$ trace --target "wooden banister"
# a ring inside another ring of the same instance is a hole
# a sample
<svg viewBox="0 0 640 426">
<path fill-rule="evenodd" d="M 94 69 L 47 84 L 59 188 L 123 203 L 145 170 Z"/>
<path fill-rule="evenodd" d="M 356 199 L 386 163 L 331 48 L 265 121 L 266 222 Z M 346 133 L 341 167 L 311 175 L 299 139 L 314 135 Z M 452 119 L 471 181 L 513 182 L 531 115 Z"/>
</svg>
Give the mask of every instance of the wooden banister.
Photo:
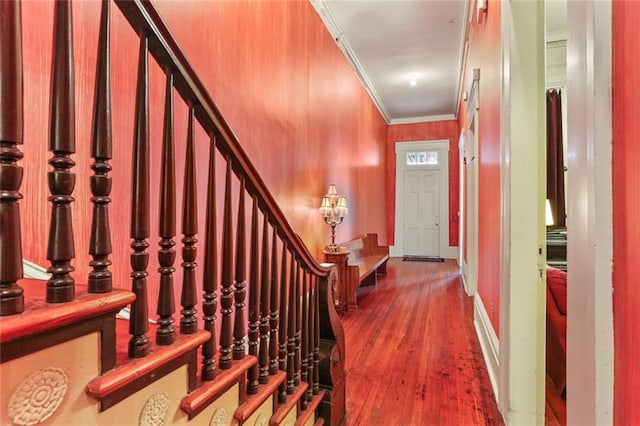
<svg viewBox="0 0 640 426">
<path fill-rule="evenodd" d="M 52 303 L 68 302 L 75 298 L 75 280 L 70 274 L 74 269 L 70 262 L 75 256 L 72 218 L 70 205 L 74 200 L 72 195 L 75 185 L 75 174 L 72 170 L 75 163 L 70 156 L 75 152 L 75 106 L 72 9 L 70 0 L 55 2 L 54 11 L 53 66 L 51 86 L 51 97 L 49 149 L 52 153 L 49 163 L 53 170 L 48 172 L 48 184 L 51 195 L 49 199 L 52 205 L 47 252 L 47 258 L 51 264 L 47 271 L 52 275 L 47 284 L 47 302 Z"/>
<path fill-rule="evenodd" d="M 180 334 L 194 334 L 197 330 L 196 306 L 197 302 L 196 271 L 197 242 L 196 235 L 198 230 L 197 215 L 197 197 L 194 137 L 194 122 L 193 107 L 189 106 L 186 155 L 185 161 L 182 228 L 183 238 L 182 258 L 183 276 L 181 299 L 182 311 L 180 321 Z"/>
<path fill-rule="evenodd" d="M 238 207 L 238 211 L 236 224 L 237 228 L 236 233 L 236 262 L 235 267 L 234 300 L 235 311 L 234 320 L 234 331 L 233 360 L 240 360 L 244 358 L 245 354 L 245 339 L 246 333 L 245 318 L 246 278 L 246 260 L 245 201 L 245 179 L 241 175 L 240 180 Z"/>
<path fill-rule="evenodd" d="M 269 327 L 270 304 L 271 296 L 270 256 L 268 215 L 264 212 L 263 216 L 262 239 L 261 273 L 260 280 L 259 317 L 260 315 L 259 328 L 259 355 L 258 359 L 259 369 L 259 383 L 264 384 L 268 383 L 269 369 L 269 349 L 268 345 Z"/>
<path fill-rule="evenodd" d="M 130 358 L 144 357 L 149 354 L 148 329 L 147 270 L 149 255 L 146 251 L 149 245 L 147 241 L 149 236 L 149 125 L 148 60 L 148 37 L 142 30 L 139 34 L 140 40 L 136 97 L 136 112 L 134 128 L 134 145 L 130 236 L 133 241 L 131 247 L 133 251 L 130 256 L 132 269 L 132 292 L 137 296 L 131 307 L 131 315 L 129 331 L 132 336 L 130 340 L 128 353 Z"/>
<path fill-rule="evenodd" d="M 135 299 L 131 306 L 128 351 L 129 358 L 143 358 L 150 354 L 147 280 L 159 280 L 156 341 L 151 358 L 158 359 L 157 351 L 171 352 L 186 336 L 175 336 L 174 322 L 175 308 L 174 291 L 176 219 L 176 157 L 174 135 L 174 101 L 183 101 L 189 110 L 182 198 L 182 274 L 180 334 L 190 334 L 202 341 L 202 381 L 211 381 L 230 372 L 216 373 L 252 361 L 241 396 L 278 392 L 278 404 L 283 404 L 291 394 L 300 396 L 300 409 L 315 409 L 321 385 L 327 390 L 332 383 L 323 379 L 320 370 L 326 370 L 321 345 L 344 356 L 344 342 L 340 340 L 341 328 L 327 285 L 335 276 L 335 267 L 318 263 L 294 231 L 154 7 L 150 0 L 113 0 L 139 37 L 131 182 L 130 241 L 131 289 Z M 72 21 L 71 0 L 63 0 L 55 3 L 54 46 L 51 112 L 49 188 L 52 214 L 47 256 L 52 276 L 47 286 L 47 302 L 69 302 L 75 298 L 75 283 L 71 275 L 75 256 L 71 209 L 75 179 L 74 165 L 75 142 Z M 112 183 L 112 156 L 109 29 L 109 0 L 102 0 L 101 7 L 92 130 L 91 167 L 92 220 L 89 247 L 89 292 L 96 293 L 112 292 L 111 258 L 113 251 L 109 219 Z M 18 199 L 23 170 L 17 164 L 22 155 L 17 146 L 22 142 L 22 83 L 19 2 L 2 2 L 0 16 L 2 20 L 0 64 L 0 198 L 3 217 L 19 231 Z M 20 234 L 6 229 L 3 222 L 0 287 L 1 315 L 22 313 L 24 303 L 19 281 L 22 276 Z M 161 143 L 150 145 L 149 53 L 166 76 L 163 138 Z M 204 240 L 198 243 L 198 224 L 196 140 L 197 125 L 210 138 Z M 148 278 L 152 182 L 159 182 L 158 274 Z M 216 164 L 219 151 L 226 164 L 222 224 L 216 221 Z M 202 321 L 206 333 L 198 330 L 196 270 L 197 246 L 203 246 Z M 150 153 L 162 151 L 161 169 L 150 171 Z M 251 230 L 245 229 L 247 195 L 252 201 Z M 219 343 L 216 338 L 216 313 L 218 296 L 220 301 Z M 331 361 L 332 376 L 336 377 L 336 363 Z M 220 273 L 218 277 L 218 244 L 220 244 Z M 195 385 L 195 375 L 188 384 L 190 391 Z M 218 226 L 223 237 L 217 242 Z M 257 404 L 246 397 L 249 407 Z"/>
<path fill-rule="evenodd" d="M 23 169 L 17 162 L 24 156 L 17 146 L 23 143 L 23 86 L 21 20 L 21 4 L 17 1 L 0 2 L 0 215 L 3 219 L 3 224 L 0 230 L 0 316 L 20 314 L 24 311 L 24 289 L 17 283 L 23 276 L 19 199 L 23 198 L 19 191 L 23 176 Z"/>
<path fill-rule="evenodd" d="M 174 315 L 175 311 L 174 284 L 175 261 L 176 255 L 174 238 L 176 234 L 176 193 L 175 170 L 174 112 L 173 89 L 173 76 L 169 71 L 166 76 L 164 117 L 163 130 L 162 160 L 160 178 L 159 234 L 161 238 L 159 243 L 160 249 L 158 254 L 160 281 L 157 309 L 159 327 L 156 331 L 156 344 L 161 345 L 169 345 L 175 341 Z"/>
<path fill-rule="evenodd" d="M 88 273 L 88 290 L 92 293 L 104 293 L 112 291 L 112 274 L 109 268 L 112 263 L 108 256 L 112 253 L 111 237 L 108 206 L 111 201 L 110 196 L 112 185 L 112 178 L 108 175 L 112 168 L 108 161 L 112 159 L 112 140 L 110 72 L 110 4 L 109 0 L 103 0 L 101 7 L 100 24 L 95 88 L 94 95 L 94 110 L 92 128 L 92 155 L 94 161 L 90 168 L 95 172 L 91 179 L 91 186 L 93 209 L 89 247 L 89 253 L 94 259 L 88 264 L 94 269 Z"/>
<path fill-rule="evenodd" d="M 203 281 L 203 300 L 202 304 L 204 325 L 204 329 L 210 332 L 211 338 L 203 345 L 202 354 L 202 369 L 201 376 L 203 380 L 213 380 L 216 375 L 216 362 L 215 358 L 216 348 L 216 341 L 215 324 L 217 304 L 217 295 L 216 295 L 218 275 L 217 242 L 216 196 L 215 160 L 216 140 L 213 134 L 210 139 L 206 219 L 204 264 Z"/>
<path fill-rule="evenodd" d="M 193 104 L 195 117 L 206 132 L 214 132 L 217 138 L 217 146 L 222 155 L 233 159 L 232 167 L 237 176 L 244 176 L 246 189 L 249 194 L 257 197 L 260 210 L 269 212 L 271 222 L 276 224 L 277 231 L 281 238 L 290 244 L 290 249 L 297 254 L 299 260 L 312 275 L 328 276 L 329 268 L 318 263 L 288 222 L 284 214 L 268 189 L 226 121 L 209 95 L 204 85 L 188 62 L 168 28 L 150 0 L 114 0 L 125 17 L 136 30 L 142 30 L 153 35 L 149 43 L 149 50 L 161 67 L 171 69 L 174 73 L 174 86 L 184 100 Z"/>
<path fill-rule="evenodd" d="M 224 199 L 224 212 L 222 229 L 221 294 L 220 298 L 221 308 L 220 352 L 219 363 L 220 368 L 224 370 L 231 368 L 232 362 L 232 354 L 233 336 L 232 332 L 233 294 L 233 231 L 231 181 L 231 159 L 227 156 L 226 161 L 225 196 Z"/>
<path fill-rule="evenodd" d="M 259 335 L 259 309 L 261 298 L 260 292 L 259 271 L 260 258 L 258 220 L 258 210 L 256 198 L 254 196 L 252 205 L 251 226 L 250 261 L 250 271 L 249 282 L 250 288 L 249 292 L 248 333 L 248 353 L 258 359 Z M 247 377 L 247 393 L 252 394 L 256 393 L 258 389 L 259 368 L 257 363 L 249 369 Z"/>
</svg>

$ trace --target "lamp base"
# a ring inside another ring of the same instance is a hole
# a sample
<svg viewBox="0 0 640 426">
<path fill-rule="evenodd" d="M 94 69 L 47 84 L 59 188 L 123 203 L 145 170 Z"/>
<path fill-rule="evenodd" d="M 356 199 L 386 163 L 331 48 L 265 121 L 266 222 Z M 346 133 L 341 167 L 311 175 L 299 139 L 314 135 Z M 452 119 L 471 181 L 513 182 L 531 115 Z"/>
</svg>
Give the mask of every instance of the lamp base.
<svg viewBox="0 0 640 426">
<path fill-rule="evenodd" d="M 333 244 L 331 244 L 324 247 L 324 252 L 329 253 L 342 253 L 347 252 L 347 251 L 346 247 Z"/>
</svg>

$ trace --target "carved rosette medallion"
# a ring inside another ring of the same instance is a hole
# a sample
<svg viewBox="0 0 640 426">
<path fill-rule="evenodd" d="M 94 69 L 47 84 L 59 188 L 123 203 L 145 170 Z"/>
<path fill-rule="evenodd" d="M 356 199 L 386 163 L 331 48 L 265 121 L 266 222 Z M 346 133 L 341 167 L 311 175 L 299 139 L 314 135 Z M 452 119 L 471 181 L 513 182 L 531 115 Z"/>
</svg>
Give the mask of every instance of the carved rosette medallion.
<svg viewBox="0 0 640 426">
<path fill-rule="evenodd" d="M 139 421 L 139 426 L 159 426 L 164 424 L 164 420 L 168 410 L 170 403 L 168 394 L 165 392 L 156 392 L 149 398 L 143 407 L 140 414 Z"/>
<path fill-rule="evenodd" d="M 210 426 L 229 426 L 230 422 L 228 411 L 225 407 L 218 407 L 214 412 L 211 418 L 210 422 Z"/>
<path fill-rule="evenodd" d="M 264 413 L 260 413 L 257 418 L 255 424 L 255 426 L 267 426 L 268 424 L 268 422 L 266 416 L 265 417 Z"/>
<path fill-rule="evenodd" d="M 22 382 L 13 393 L 10 398 L 8 404 L 8 415 L 14 425 L 34 425 L 43 422 L 51 416 L 60 405 L 64 397 L 68 387 L 68 378 L 62 369 L 53 367 L 47 367 L 33 373 Z"/>
</svg>

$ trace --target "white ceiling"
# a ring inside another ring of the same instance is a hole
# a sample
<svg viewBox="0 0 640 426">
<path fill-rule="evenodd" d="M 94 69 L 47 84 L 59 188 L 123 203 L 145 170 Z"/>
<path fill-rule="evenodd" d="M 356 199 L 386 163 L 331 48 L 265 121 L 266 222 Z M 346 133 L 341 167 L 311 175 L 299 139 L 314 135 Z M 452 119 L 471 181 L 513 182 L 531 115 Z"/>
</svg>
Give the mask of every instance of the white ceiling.
<svg viewBox="0 0 640 426">
<path fill-rule="evenodd" d="M 316 10 L 343 52 L 357 73 L 387 122 L 393 124 L 449 119 L 456 117 L 460 95 L 461 72 L 464 43 L 464 24 L 466 20 L 469 0 L 311 0 Z M 416 86 L 410 86 L 411 79 L 416 79 Z"/>
<path fill-rule="evenodd" d="M 324 23 L 351 64 L 387 122 L 393 124 L 450 119 L 456 117 L 460 98 L 461 70 L 463 58 L 465 23 L 469 15 L 470 0 L 310 0 Z M 566 68 L 566 51 L 561 49 L 563 42 L 566 47 L 566 31 L 567 5 L 566 0 L 545 0 L 546 25 L 548 52 L 549 68 Z M 413 88 L 409 83 L 413 77 L 418 81 Z"/>
</svg>

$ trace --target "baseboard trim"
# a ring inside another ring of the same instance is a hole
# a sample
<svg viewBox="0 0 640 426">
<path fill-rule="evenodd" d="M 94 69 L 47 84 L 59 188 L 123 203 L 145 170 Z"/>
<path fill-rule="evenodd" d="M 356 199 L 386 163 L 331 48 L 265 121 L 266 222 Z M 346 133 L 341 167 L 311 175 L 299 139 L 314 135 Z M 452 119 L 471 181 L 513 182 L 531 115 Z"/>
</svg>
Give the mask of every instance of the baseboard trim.
<svg viewBox="0 0 640 426">
<path fill-rule="evenodd" d="M 499 350 L 499 341 L 487 313 L 482 301 L 478 293 L 474 297 L 474 324 L 483 354 L 496 400 L 498 400 L 498 394 Z"/>
<path fill-rule="evenodd" d="M 440 257 L 447 259 L 458 259 L 458 246 L 448 246 L 447 249 Z M 404 255 L 400 247 L 396 246 L 389 246 L 389 253 L 390 257 L 403 257 Z"/>
</svg>

